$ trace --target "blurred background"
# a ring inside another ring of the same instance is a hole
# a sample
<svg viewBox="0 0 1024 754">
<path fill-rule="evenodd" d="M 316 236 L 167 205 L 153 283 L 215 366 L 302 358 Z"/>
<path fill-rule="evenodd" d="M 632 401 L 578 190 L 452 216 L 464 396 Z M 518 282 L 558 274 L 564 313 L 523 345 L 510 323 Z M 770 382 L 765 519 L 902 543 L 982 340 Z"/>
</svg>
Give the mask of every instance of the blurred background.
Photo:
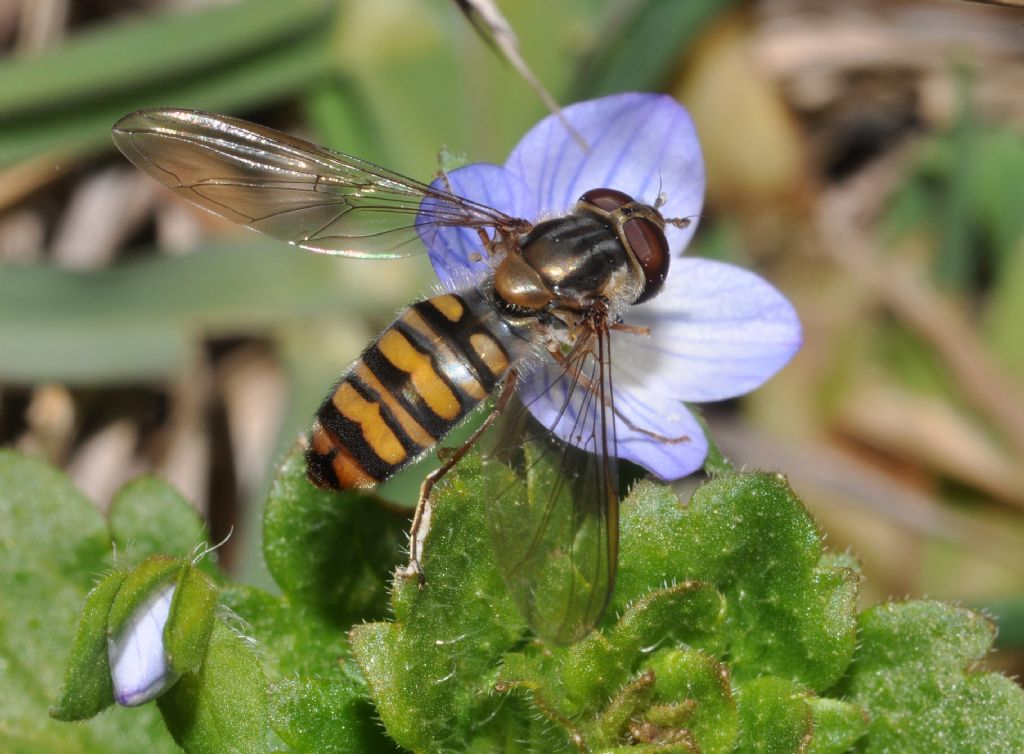
<svg viewBox="0 0 1024 754">
<path fill-rule="evenodd" d="M 755 268 L 793 300 L 805 325 L 806 343 L 794 361 L 764 388 L 739 401 L 705 407 L 715 437 L 737 466 L 782 469 L 817 518 L 833 550 L 850 550 L 864 562 L 863 605 L 906 595 L 940 597 L 987 608 L 1001 618 L 999 667 L 1015 673 L 1024 665 L 1024 11 L 952 0 L 876 0 L 850 4 L 818 0 L 561 0 L 500 2 L 535 73 L 562 104 L 625 89 L 669 91 L 691 110 L 703 140 L 710 184 L 706 212 L 691 252 Z M 172 480 L 210 519 L 214 541 L 235 529 L 221 559 L 240 579 L 263 582 L 258 546 L 260 503 L 276 464 L 302 433 L 330 384 L 403 304 L 431 290 L 432 270 L 423 258 L 384 262 L 320 258 L 231 226 L 176 199 L 129 165 L 111 146 L 109 128 L 119 116 L 145 106 L 178 106 L 241 115 L 427 180 L 436 172 L 441 149 L 473 161 L 499 161 L 545 109 L 523 80 L 488 47 L 448 0 L 0 0 L 0 443 L 61 466 L 101 508 L 129 477 L 152 471 Z M 391 485 L 384 496 L 409 505 L 424 471 L 418 467 Z"/>
</svg>

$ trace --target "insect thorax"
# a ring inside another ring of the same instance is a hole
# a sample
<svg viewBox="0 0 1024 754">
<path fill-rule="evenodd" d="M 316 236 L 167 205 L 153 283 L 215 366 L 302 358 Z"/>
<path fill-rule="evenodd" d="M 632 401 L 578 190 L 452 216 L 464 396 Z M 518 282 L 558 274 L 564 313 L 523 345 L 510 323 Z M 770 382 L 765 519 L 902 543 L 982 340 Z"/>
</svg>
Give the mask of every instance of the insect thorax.
<svg viewBox="0 0 1024 754">
<path fill-rule="evenodd" d="M 579 212 L 539 223 L 519 239 L 518 250 L 508 255 L 497 267 L 494 276 L 494 292 L 500 301 L 522 311 L 536 311 L 547 309 L 587 310 L 598 300 L 627 303 L 635 299 L 641 286 L 620 239 L 607 222 L 591 214 Z"/>
</svg>

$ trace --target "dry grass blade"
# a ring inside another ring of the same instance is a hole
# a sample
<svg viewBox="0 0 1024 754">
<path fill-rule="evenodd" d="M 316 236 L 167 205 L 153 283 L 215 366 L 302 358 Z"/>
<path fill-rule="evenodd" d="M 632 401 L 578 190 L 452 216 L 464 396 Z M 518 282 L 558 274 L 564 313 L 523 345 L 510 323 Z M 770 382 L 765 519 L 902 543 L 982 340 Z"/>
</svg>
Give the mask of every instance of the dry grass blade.
<svg viewBox="0 0 1024 754">
<path fill-rule="evenodd" d="M 454 0 L 456 6 L 463 13 L 480 36 L 506 59 L 534 91 L 551 113 L 557 117 L 581 148 L 588 151 L 589 146 L 585 139 L 571 124 L 562 112 L 559 105 L 531 70 L 519 52 L 518 41 L 511 26 L 494 3 L 490 0 Z"/>
<path fill-rule="evenodd" d="M 866 383 L 860 386 L 843 401 L 837 417 L 842 431 L 895 457 L 907 459 L 950 478 L 958 480 L 1009 504 L 1024 508 L 1024 471 L 1017 460 L 1012 457 L 969 418 L 941 399 L 923 396 L 890 385 Z"/>
<path fill-rule="evenodd" d="M 998 6 L 1017 8 L 1024 8 L 1024 0 L 967 0 L 965 1 Z"/>
<path fill-rule="evenodd" d="M 50 152 L 17 163 L 0 171 L 0 211 L 6 210 L 16 205 L 30 195 L 62 177 L 76 166 L 74 162 L 63 155 Z"/>
</svg>

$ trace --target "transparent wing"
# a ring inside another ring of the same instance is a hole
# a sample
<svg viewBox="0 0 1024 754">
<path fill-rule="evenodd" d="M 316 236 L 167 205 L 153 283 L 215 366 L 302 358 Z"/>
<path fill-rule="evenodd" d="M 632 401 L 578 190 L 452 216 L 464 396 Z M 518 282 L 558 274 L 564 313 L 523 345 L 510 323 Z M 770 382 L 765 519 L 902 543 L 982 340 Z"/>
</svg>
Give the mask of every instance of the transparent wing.
<svg viewBox="0 0 1024 754">
<path fill-rule="evenodd" d="M 424 251 L 421 239 L 442 228 L 453 226 L 497 230 L 520 228 L 526 224 L 494 209 L 410 179 L 354 157 L 338 153 L 275 130 L 230 117 L 180 109 L 153 109 L 134 112 L 115 124 L 112 140 L 131 162 L 182 197 L 215 214 L 311 251 L 351 256 L 384 258 L 406 256 Z"/>
<path fill-rule="evenodd" d="M 563 377 L 549 387 L 564 409 L 551 427 L 542 426 L 522 403 L 515 400 L 503 415 L 493 433 L 494 447 L 484 449 L 492 539 L 507 583 L 516 602 L 537 635 L 559 645 L 574 642 L 591 631 L 603 615 L 614 585 L 618 545 L 618 466 L 613 455 L 615 426 L 611 395 L 607 332 L 593 335 L 589 343 L 577 347 L 568 359 Z M 556 424 L 575 444 L 564 442 L 551 430 Z"/>
</svg>

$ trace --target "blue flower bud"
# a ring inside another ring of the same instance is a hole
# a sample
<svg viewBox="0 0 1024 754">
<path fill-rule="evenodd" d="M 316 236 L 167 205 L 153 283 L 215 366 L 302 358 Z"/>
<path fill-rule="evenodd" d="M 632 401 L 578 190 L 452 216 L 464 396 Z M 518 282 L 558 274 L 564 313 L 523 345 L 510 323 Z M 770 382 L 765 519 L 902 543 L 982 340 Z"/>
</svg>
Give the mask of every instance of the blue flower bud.
<svg viewBox="0 0 1024 754">
<path fill-rule="evenodd" d="M 172 583 L 158 587 L 137 607 L 116 636 L 110 636 L 108 640 L 108 654 L 115 700 L 125 706 L 137 706 L 154 699 L 177 681 L 179 676 L 170 668 L 164 643 L 164 631 L 176 586 Z"/>
</svg>

